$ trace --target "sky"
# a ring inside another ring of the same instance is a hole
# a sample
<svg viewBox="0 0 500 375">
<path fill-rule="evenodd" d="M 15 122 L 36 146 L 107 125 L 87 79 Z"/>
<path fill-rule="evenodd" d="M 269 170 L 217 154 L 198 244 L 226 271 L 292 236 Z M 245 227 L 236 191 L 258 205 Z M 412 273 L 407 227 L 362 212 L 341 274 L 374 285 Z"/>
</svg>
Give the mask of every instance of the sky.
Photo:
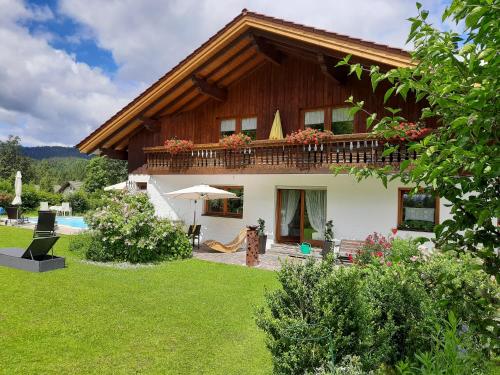
<svg viewBox="0 0 500 375">
<path fill-rule="evenodd" d="M 310 0 L 304 1 L 280 0 L 45 0 L 0 0 L 0 141 L 11 135 L 19 136 L 23 145 L 74 145 L 109 118 L 241 12 L 243 8 L 268 15 L 352 36 L 408 49 L 405 43 L 409 28 L 408 18 L 416 14 L 415 0 Z M 429 19 L 438 25 L 446 0 L 419 0 L 430 13 Z"/>
</svg>

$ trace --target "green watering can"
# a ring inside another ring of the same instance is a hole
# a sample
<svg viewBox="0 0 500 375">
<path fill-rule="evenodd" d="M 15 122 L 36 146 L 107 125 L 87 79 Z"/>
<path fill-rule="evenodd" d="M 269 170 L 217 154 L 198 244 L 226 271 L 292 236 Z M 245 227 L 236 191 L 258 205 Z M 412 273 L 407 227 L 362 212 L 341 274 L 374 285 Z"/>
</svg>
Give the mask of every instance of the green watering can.
<svg viewBox="0 0 500 375">
<path fill-rule="evenodd" d="M 311 247 L 310 243 L 305 242 L 300 244 L 300 250 L 302 254 L 310 254 L 311 252 Z"/>
</svg>

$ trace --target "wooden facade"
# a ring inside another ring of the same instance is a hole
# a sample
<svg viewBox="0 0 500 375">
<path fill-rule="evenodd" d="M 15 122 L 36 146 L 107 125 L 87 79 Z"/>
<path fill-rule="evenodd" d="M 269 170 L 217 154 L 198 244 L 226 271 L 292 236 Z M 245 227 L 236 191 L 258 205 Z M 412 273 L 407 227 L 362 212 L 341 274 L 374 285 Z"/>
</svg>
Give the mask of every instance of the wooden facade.
<svg viewBox="0 0 500 375">
<path fill-rule="evenodd" d="M 130 169 L 134 170 L 145 163 L 144 147 L 161 146 L 165 139 L 174 138 L 191 140 L 196 144 L 217 143 L 220 137 L 220 119 L 245 116 L 257 118 L 257 139 L 268 139 L 276 109 L 280 111 L 284 135 L 303 128 L 303 110 L 346 106 L 345 100 L 352 95 L 357 100 L 364 100 L 366 110 L 380 114 L 387 114 L 383 103 L 384 87 L 379 87 L 373 94 L 368 76 L 360 81 L 354 76 L 349 76 L 344 84 L 339 84 L 324 74 L 319 64 L 293 56 L 287 56 L 280 66 L 267 62 L 239 81 L 228 87 L 226 101 L 209 99 L 195 109 L 159 118 L 160 132 L 151 132 L 145 129 L 138 133 L 130 140 L 128 151 Z M 403 109 L 401 115 L 409 119 L 416 119 L 418 115 L 417 105 L 410 97 L 406 102 L 397 96 L 384 105 Z M 360 111 L 354 118 L 354 133 L 364 133 L 366 129 L 365 125 L 366 115 Z"/>
</svg>

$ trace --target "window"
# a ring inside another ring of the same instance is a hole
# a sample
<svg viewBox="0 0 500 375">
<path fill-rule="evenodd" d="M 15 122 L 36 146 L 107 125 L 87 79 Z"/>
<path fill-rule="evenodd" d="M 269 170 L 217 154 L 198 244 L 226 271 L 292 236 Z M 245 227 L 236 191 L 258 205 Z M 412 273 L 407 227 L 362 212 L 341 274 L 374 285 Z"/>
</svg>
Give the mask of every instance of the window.
<svg viewBox="0 0 500 375">
<path fill-rule="evenodd" d="M 241 132 L 246 135 L 250 137 L 253 140 L 255 140 L 257 135 L 257 118 L 255 117 L 251 117 L 249 118 L 243 118 L 241 121 Z"/>
<path fill-rule="evenodd" d="M 147 190 L 147 182 L 136 182 L 137 189 L 140 190 Z"/>
<path fill-rule="evenodd" d="M 240 133 L 246 134 L 252 138 L 252 140 L 255 140 L 257 136 L 257 117 L 252 117 L 248 116 L 250 117 L 228 118 L 220 120 L 220 137 L 228 136 L 233 134 Z"/>
<path fill-rule="evenodd" d="M 430 194 L 423 192 L 411 195 L 410 193 L 410 189 L 400 188 L 398 194 L 399 194 L 398 201 L 398 228 L 404 230 L 422 231 L 429 232 L 433 231 L 434 227 L 439 221 L 439 199 Z"/>
<path fill-rule="evenodd" d="M 349 114 L 350 107 L 345 107 L 341 108 L 332 108 L 332 125 L 331 129 L 334 134 L 352 134 L 354 127 L 354 117 Z"/>
<path fill-rule="evenodd" d="M 230 192 L 235 193 L 238 198 L 232 199 L 226 199 L 210 200 L 206 201 L 205 206 L 205 215 L 214 216 L 241 218 L 243 217 L 243 192 L 244 190 L 242 186 L 213 186 Z"/>
<path fill-rule="evenodd" d="M 310 128 L 322 131 L 326 130 L 325 129 L 324 119 L 325 117 L 325 111 L 323 110 L 317 110 L 315 111 L 306 111 L 304 115 L 304 127 L 306 128 Z"/>
<path fill-rule="evenodd" d="M 221 137 L 228 136 L 234 134 L 236 131 L 236 119 L 232 118 L 233 119 L 225 119 L 221 120 L 220 125 L 220 127 Z"/>
</svg>

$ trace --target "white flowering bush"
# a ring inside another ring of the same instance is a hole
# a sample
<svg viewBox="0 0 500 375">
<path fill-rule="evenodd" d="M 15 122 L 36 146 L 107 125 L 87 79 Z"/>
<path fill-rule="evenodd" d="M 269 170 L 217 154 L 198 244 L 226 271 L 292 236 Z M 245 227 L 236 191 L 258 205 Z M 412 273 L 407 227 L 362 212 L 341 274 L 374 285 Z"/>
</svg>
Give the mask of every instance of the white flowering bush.
<svg viewBox="0 0 500 375">
<path fill-rule="evenodd" d="M 97 261 L 125 261 L 137 263 L 186 258 L 191 256 L 192 250 L 190 243 L 186 235 L 180 227 L 165 219 L 161 219 L 155 216 L 154 209 L 146 194 L 122 194 L 106 199 L 101 207 L 89 213 L 86 218 L 93 241 L 85 253 L 86 258 Z"/>
</svg>

